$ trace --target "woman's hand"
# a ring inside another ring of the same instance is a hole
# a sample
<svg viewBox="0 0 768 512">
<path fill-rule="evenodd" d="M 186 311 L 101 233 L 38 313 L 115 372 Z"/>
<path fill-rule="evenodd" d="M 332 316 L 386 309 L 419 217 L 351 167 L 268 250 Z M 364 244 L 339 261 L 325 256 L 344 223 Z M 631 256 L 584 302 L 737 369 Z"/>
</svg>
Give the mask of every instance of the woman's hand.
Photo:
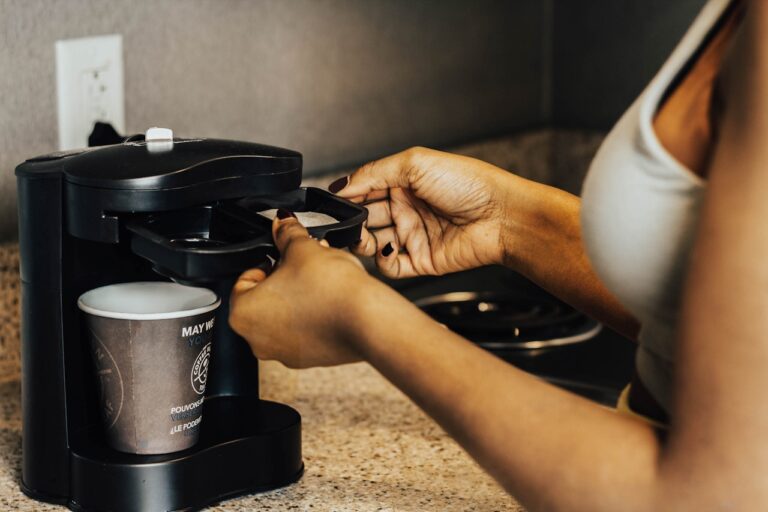
<svg viewBox="0 0 768 512">
<path fill-rule="evenodd" d="M 357 258 L 340 250 L 329 248 L 327 244 L 310 238 L 307 231 L 290 212 L 281 211 L 273 223 L 273 236 L 281 257 L 279 264 L 269 277 L 263 269 L 252 269 L 242 274 L 232 289 L 229 321 L 232 328 L 248 342 L 255 356 L 264 360 L 277 360 L 289 367 L 296 368 L 337 365 L 360 360 L 356 349 L 350 344 L 351 330 L 355 324 L 352 317 L 356 308 L 366 297 L 366 290 L 383 285 L 368 275 Z"/>
<path fill-rule="evenodd" d="M 503 264 L 522 274 L 558 297 L 631 338 L 637 334 L 638 323 L 603 285 L 595 274 L 584 252 L 581 235 L 579 198 L 564 191 L 525 179 L 487 163 L 471 158 L 423 148 L 413 148 L 363 166 L 350 176 L 332 183 L 329 189 L 340 196 L 365 205 L 369 211 L 367 229 L 363 230 L 361 243 L 352 251 L 360 255 L 375 256 L 377 267 L 387 277 L 400 278 L 421 275 L 439 275 L 491 264 Z"/>
<path fill-rule="evenodd" d="M 350 176 L 333 183 L 328 189 L 340 196 L 359 203 L 366 203 L 369 213 L 367 228 L 363 230 L 362 241 L 352 250 L 360 255 L 375 256 L 380 272 L 389 277 L 400 278 L 418 275 L 438 275 L 503 262 L 504 211 L 509 201 L 510 181 L 526 181 L 490 164 L 471 158 L 423 148 L 413 148 L 367 164 Z"/>
</svg>

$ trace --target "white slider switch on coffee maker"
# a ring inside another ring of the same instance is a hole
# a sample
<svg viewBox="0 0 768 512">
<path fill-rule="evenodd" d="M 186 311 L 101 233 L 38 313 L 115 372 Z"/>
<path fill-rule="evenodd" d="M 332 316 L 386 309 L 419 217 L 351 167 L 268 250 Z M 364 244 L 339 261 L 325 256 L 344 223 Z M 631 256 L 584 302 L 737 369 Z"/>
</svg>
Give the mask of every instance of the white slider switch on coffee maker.
<svg viewBox="0 0 768 512">
<path fill-rule="evenodd" d="M 172 149 L 173 145 L 173 132 L 171 129 L 158 127 L 150 127 L 145 134 L 145 139 L 149 152 L 166 151 Z"/>
</svg>

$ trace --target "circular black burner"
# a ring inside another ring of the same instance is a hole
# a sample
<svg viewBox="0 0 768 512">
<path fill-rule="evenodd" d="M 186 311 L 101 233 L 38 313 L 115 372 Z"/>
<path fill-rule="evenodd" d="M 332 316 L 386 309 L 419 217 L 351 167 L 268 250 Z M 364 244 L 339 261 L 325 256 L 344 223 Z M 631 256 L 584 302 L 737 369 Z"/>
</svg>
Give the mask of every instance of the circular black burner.
<svg viewBox="0 0 768 512">
<path fill-rule="evenodd" d="M 531 297 L 508 292 L 454 292 L 419 299 L 414 302 L 430 316 L 450 329 L 485 348 L 493 350 L 527 350 L 574 344 L 590 339 L 600 332 L 602 325 L 553 297 Z"/>
</svg>

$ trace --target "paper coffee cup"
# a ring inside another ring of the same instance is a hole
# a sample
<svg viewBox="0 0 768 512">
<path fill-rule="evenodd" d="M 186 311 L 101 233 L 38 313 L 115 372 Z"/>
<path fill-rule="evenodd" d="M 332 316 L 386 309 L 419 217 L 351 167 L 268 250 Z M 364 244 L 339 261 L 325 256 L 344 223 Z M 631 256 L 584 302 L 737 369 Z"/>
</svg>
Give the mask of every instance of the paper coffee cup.
<svg viewBox="0 0 768 512">
<path fill-rule="evenodd" d="M 133 282 L 110 285 L 94 289 L 80 296 L 78 306 L 84 313 L 97 379 L 99 383 L 102 415 L 109 444 L 117 451 L 139 454 L 163 454 L 192 447 L 198 440 L 213 335 L 215 312 L 221 301 L 211 290 L 165 282 Z"/>
</svg>

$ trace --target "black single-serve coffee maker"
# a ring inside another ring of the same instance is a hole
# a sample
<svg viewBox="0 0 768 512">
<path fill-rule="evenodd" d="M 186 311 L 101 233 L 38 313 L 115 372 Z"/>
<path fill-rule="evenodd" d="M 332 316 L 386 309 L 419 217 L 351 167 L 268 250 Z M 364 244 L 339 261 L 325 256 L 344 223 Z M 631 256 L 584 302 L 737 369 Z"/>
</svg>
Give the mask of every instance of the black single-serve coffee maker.
<svg viewBox="0 0 768 512">
<path fill-rule="evenodd" d="M 173 138 L 169 130 L 153 129 L 116 145 L 50 154 L 28 160 L 17 167 L 22 287 L 22 385 L 23 439 L 22 490 L 35 499 L 67 505 L 72 510 L 177 510 L 195 509 L 240 495 L 276 488 L 297 481 L 303 472 L 299 413 L 285 405 L 259 399 L 258 366 L 246 343 L 227 326 L 229 292 L 239 273 L 277 256 L 270 234 L 271 221 L 258 212 L 274 208 L 318 212 L 333 217 L 338 222 L 309 229 L 311 235 L 339 248 L 358 241 L 367 210 L 319 189 L 301 188 L 302 158 L 298 152 L 257 144 L 224 140 Z M 217 314 L 199 441 L 190 449 L 163 455 L 136 455 L 115 451 L 107 445 L 100 418 L 99 387 L 76 299 L 87 290 L 116 282 L 170 280 L 212 288 L 224 301 Z"/>
</svg>

